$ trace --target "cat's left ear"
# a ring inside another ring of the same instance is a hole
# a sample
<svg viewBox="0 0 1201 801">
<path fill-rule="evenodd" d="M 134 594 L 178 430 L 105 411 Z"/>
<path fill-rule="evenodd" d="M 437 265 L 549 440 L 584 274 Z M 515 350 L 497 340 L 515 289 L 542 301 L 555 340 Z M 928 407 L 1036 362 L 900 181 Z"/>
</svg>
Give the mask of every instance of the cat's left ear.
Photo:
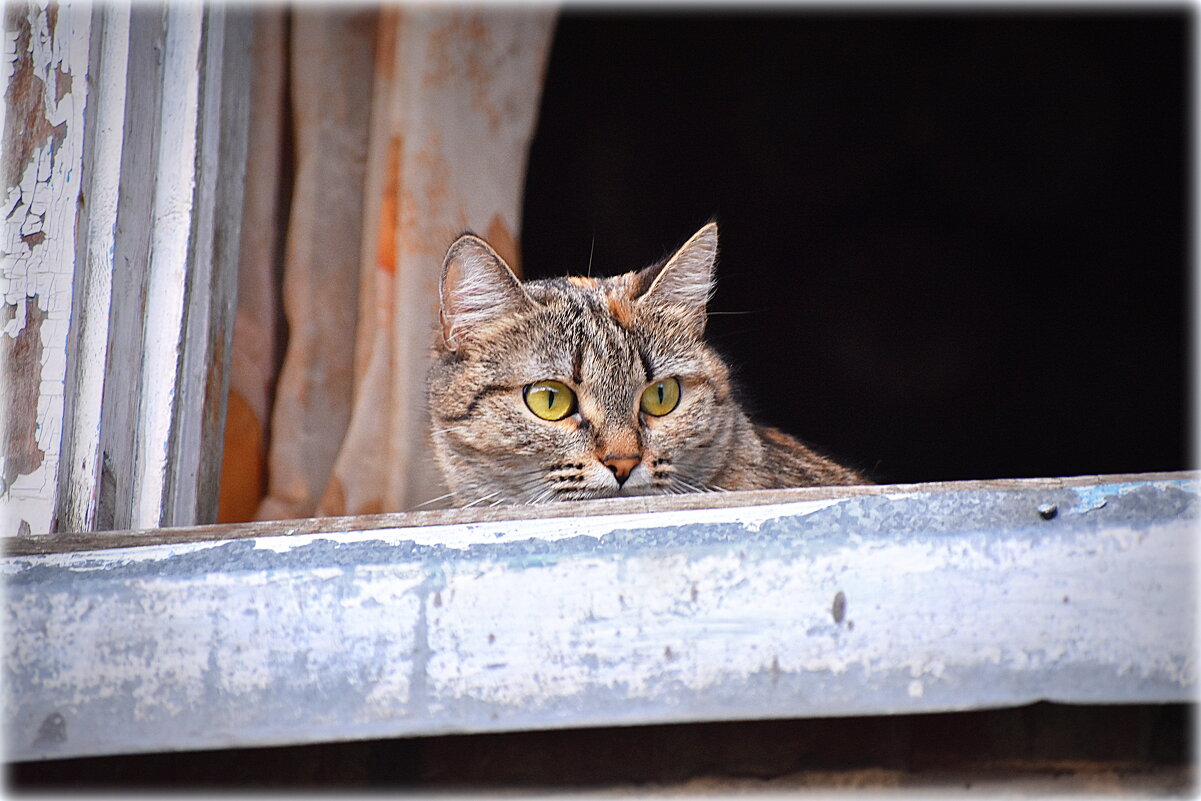
<svg viewBox="0 0 1201 801">
<path fill-rule="evenodd" d="M 515 275 L 498 253 L 483 240 L 471 234 L 465 234 L 451 245 L 445 257 L 440 285 L 440 318 L 443 340 L 449 349 L 459 351 L 464 345 L 482 337 L 489 324 L 524 309 L 532 301 Z"/>
<path fill-rule="evenodd" d="M 636 275 L 635 297 L 639 306 L 656 305 L 674 309 L 696 318 L 703 329 L 705 308 L 714 288 L 714 270 L 718 246 L 718 231 L 716 222 L 710 222 L 699 230 L 667 260 L 661 264 L 646 268 Z"/>
</svg>

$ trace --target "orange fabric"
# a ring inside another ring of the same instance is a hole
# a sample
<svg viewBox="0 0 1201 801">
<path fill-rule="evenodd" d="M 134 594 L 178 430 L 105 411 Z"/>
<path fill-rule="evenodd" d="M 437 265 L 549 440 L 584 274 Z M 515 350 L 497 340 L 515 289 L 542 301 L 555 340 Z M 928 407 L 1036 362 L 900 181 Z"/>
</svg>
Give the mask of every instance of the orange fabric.
<svg viewBox="0 0 1201 801">
<path fill-rule="evenodd" d="M 265 454 L 262 423 L 255 415 L 250 405 L 238 392 L 231 390 L 229 397 L 224 438 L 223 467 L 221 477 L 218 523 L 246 522 L 255 519 L 255 513 L 266 488 L 265 477 Z"/>
</svg>

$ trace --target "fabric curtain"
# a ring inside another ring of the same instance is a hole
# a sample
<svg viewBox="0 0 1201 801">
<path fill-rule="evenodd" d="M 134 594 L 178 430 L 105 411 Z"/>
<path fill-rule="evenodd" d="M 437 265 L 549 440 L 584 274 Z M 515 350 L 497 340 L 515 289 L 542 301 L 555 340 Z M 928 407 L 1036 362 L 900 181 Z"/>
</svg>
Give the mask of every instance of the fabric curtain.
<svg viewBox="0 0 1201 801">
<path fill-rule="evenodd" d="M 220 513 L 222 522 L 408 510 L 445 494 L 428 439 L 424 386 L 435 328 L 439 271 L 446 247 L 465 229 L 482 234 L 518 269 L 521 197 L 555 15 L 551 8 L 513 9 L 389 6 L 380 8 L 299 7 L 287 11 L 263 7 L 257 11 L 251 137 Z"/>
</svg>

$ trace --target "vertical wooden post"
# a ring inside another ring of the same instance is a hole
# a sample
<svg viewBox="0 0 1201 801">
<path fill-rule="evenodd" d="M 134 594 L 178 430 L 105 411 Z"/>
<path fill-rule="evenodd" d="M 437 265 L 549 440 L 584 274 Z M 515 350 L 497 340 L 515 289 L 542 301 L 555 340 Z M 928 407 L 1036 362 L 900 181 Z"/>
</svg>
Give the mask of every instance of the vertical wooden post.
<svg viewBox="0 0 1201 801">
<path fill-rule="evenodd" d="M 213 3 L 204 9 L 204 39 L 200 72 L 201 80 L 196 123 L 197 157 L 191 168 L 196 202 L 188 239 L 189 283 L 179 382 L 173 410 L 173 434 L 165 478 L 168 501 L 161 515 L 161 525 L 184 525 L 217 520 L 221 458 L 227 403 L 232 336 L 235 316 L 240 233 L 248 141 L 251 30 L 253 19 L 249 10 L 237 10 Z"/>
<path fill-rule="evenodd" d="M 68 344 L 64 425 L 54 528 L 65 531 L 89 531 L 94 529 L 99 494 L 101 418 L 109 340 L 120 176 L 125 137 L 126 70 L 130 46 L 130 3 L 114 2 L 93 10 L 93 55 L 89 70 L 92 86 L 86 110 L 82 198 L 88 199 L 81 207 L 75 269 L 72 323 Z"/>
<path fill-rule="evenodd" d="M 132 10 L 125 78 L 126 93 L 121 136 L 123 145 L 117 191 L 117 225 L 114 239 L 111 311 L 104 321 L 108 325 L 99 449 L 96 512 L 93 527 L 99 531 L 133 526 L 133 468 L 139 431 L 137 420 L 139 414 L 144 317 L 157 311 L 147 297 L 147 266 L 150 250 L 152 189 L 159 148 L 158 124 L 161 103 L 165 28 L 162 7 L 142 5 Z"/>
</svg>

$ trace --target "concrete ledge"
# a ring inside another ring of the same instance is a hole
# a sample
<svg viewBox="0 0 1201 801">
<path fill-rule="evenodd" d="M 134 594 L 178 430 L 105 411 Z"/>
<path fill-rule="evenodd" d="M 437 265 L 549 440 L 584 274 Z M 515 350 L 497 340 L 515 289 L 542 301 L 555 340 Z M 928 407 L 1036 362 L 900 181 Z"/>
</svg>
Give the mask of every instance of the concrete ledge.
<svg viewBox="0 0 1201 801">
<path fill-rule="evenodd" d="M 639 508 L 593 501 L 591 515 L 369 527 L 345 517 L 339 529 L 286 535 L 270 528 L 210 527 L 188 542 L 162 537 L 105 549 L 105 537 L 77 538 L 69 552 L 18 553 L 20 542 L 6 545 L 5 725 L 9 760 L 312 742 L 427 734 L 732 719 L 831 716 L 972 709 L 1047 700 L 1096 703 L 1177 702 L 1196 698 L 1194 554 L 1198 477 L 1189 473 L 857 489 L 752 493 L 688 498 L 685 506 L 711 501 L 721 508 L 681 508 L 680 499 L 642 500 Z"/>
</svg>

